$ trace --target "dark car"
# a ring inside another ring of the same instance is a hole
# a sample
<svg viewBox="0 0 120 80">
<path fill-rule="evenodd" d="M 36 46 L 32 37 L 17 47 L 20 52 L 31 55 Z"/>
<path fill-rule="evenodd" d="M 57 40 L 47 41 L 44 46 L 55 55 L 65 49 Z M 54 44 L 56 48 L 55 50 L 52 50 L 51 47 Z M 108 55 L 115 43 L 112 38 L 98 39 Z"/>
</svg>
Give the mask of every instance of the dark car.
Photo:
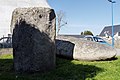
<svg viewBox="0 0 120 80">
<path fill-rule="evenodd" d="M 12 48 L 12 37 L 3 37 L 1 38 L 0 39 L 0 48 Z"/>
</svg>

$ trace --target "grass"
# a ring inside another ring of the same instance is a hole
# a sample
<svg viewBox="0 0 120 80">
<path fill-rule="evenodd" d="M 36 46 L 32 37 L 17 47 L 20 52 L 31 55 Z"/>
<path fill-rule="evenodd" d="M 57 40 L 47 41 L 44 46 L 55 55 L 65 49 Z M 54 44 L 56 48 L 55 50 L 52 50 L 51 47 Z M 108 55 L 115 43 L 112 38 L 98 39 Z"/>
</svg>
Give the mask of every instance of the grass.
<svg viewBox="0 0 120 80">
<path fill-rule="evenodd" d="M 15 74 L 14 70 L 13 69 L 13 58 L 11 54 L 7 54 L 5 55 L 1 55 L 0 58 L 0 80 L 120 80 L 120 58 L 119 56 L 117 60 L 105 61 L 97 61 L 91 62 L 81 61 L 73 60 L 69 60 L 58 58 L 56 60 L 56 69 L 55 69 L 52 71 L 44 73 L 40 73 L 26 74 L 19 75 Z"/>
</svg>

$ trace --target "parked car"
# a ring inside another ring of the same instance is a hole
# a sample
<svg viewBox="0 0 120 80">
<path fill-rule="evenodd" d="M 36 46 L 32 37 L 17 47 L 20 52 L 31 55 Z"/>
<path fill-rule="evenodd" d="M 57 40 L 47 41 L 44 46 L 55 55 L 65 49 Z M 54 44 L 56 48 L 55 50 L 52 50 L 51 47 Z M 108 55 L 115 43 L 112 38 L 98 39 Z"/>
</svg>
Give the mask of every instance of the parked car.
<svg viewBox="0 0 120 80">
<path fill-rule="evenodd" d="M 12 37 L 3 37 L 1 38 L 0 39 L 0 48 L 12 48 Z"/>
<path fill-rule="evenodd" d="M 85 36 L 84 38 L 87 40 L 97 42 L 101 44 L 104 44 L 110 46 L 112 45 L 110 44 L 103 39 L 99 37 L 95 36 Z"/>
</svg>

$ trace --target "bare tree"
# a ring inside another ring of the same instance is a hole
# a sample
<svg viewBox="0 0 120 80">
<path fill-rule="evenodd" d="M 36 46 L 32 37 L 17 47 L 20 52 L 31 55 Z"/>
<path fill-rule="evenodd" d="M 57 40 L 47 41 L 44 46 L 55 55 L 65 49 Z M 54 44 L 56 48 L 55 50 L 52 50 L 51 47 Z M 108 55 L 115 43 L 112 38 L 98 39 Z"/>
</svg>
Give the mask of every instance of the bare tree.
<svg viewBox="0 0 120 80">
<path fill-rule="evenodd" d="M 61 10 L 57 12 L 57 35 L 58 35 L 61 28 L 62 27 L 66 25 L 67 23 L 68 22 L 64 21 L 65 13 Z"/>
</svg>

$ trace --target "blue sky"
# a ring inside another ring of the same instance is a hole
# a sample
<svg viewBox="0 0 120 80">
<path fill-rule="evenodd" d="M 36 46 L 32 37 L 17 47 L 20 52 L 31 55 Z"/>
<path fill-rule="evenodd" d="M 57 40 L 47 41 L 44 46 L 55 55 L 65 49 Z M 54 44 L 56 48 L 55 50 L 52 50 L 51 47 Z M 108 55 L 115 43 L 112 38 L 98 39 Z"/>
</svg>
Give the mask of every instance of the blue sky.
<svg viewBox="0 0 120 80">
<path fill-rule="evenodd" d="M 61 28 L 60 34 L 79 34 L 83 31 L 85 30 L 89 30 L 93 32 L 95 36 L 96 35 L 100 34 L 100 33 L 105 26 L 107 26 L 111 25 L 111 3 L 106 0 L 48 0 L 48 2 L 50 5 L 55 11 L 56 12 L 60 10 L 64 11 L 66 16 L 65 15 L 65 20 L 69 23 L 66 26 Z M 114 0 L 117 2 L 114 5 L 114 24 L 116 25 L 120 24 L 120 0 Z"/>
</svg>

